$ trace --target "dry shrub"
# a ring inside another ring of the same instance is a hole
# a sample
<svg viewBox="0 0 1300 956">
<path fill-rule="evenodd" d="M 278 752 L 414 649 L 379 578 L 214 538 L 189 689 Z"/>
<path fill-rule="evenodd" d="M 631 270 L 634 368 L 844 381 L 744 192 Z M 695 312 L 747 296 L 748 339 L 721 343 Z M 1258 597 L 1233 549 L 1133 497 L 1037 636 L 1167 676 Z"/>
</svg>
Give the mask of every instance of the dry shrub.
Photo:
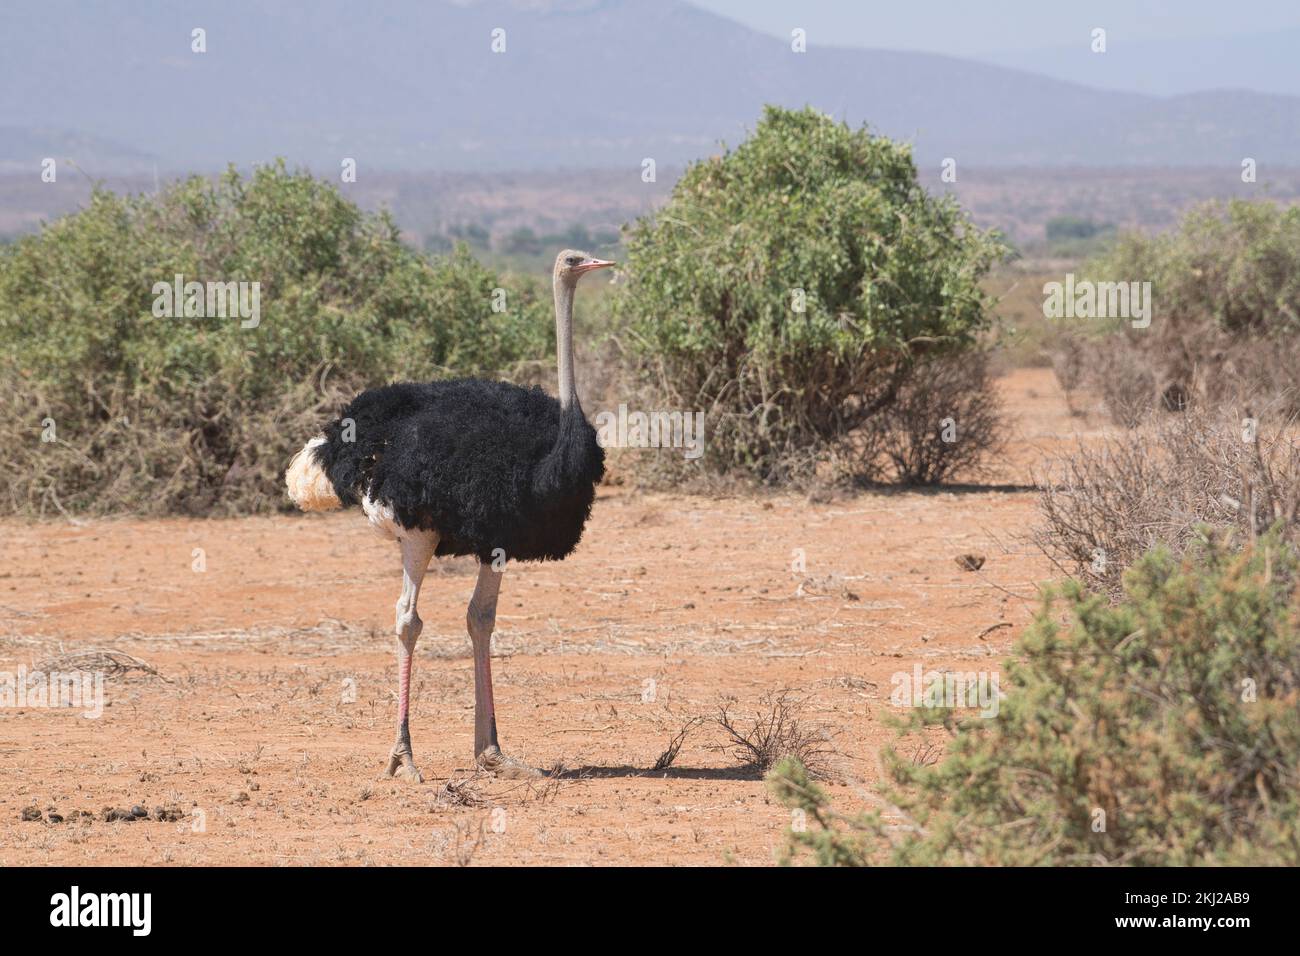
<svg viewBox="0 0 1300 956">
<path fill-rule="evenodd" d="M 99 672 L 108 677 L 118 677 L 138 672 L 172 683 L 171 679 L 163 677 L 154 666 L 147 662 L 121 651 L 99 648 L 89 648 L 81 651 L 65 652 L 44 658 L 33 665 L 32 671 L 47 674 L 54 672 Z"/>
<path fill-rule="evenodd" d="M 665 749 L 656 760 L 652 768 L 655 772 L 666 770 L 672 766 L 680 752 L 686 738 L 692 729 L 704 722 L 705 718 L 696 716 L 686 721 L 677 733 L 669 742 Z"/>
<path fill-rule="evenodd" d="M 1110 421 L 1126 429 L 1136 428 L 1151 412 L 1155 405 L 1156 390 L 1156 376 L 1143 355 L 1125 345 L 1124 340 L 1104 342 L 1094 347 L 1094 353 L 1089 363 L 1091 384 L 1101 395 Z"/>
<path fill-rule="evenodd" d="M 1086 383 L 1087 370 L 1088 348 L 1077 336 L 1066 333 L 1057 340 L 1056 347 L 1048 353 L 1055 377 L 1064 394 L 1067 406 L 1072 415 L 1080 414 L 1074 402 L 1075 393 Z"/>
<path fill-rule="evenodd" d="M 858 433 L 851 473 L 870 481 L 891 481 L 911 485 L 934 485 L 960 474 L 978 474 L 988 457 L 996 454 L 1005 446 L 1006 430 L 990 369 L 989 353 L 980 351 L 959 355 L 936 356 L 918 363 L 900 386 L 894 403 L 864 425 Z"/>
<path fill-rule="evenodd" d="M 814 776 L 825 776 L 829 771 L 828 762 L 835 752 L 824 729 L 809 726 L 803 713 L 804 703 L 786 691 L 763 694 L 758 703 L 758 709 L 752 718 L 738 718 L 733 714 L 734 698 L 723 701 L 713 719 L 728 737 L 728 743 L 719 749 L 728 750 L 747 769 L 761 775 L 767 773 L 777 762 L 786 758 L 795 758 Z"/>
<path fill-rule="evenodd" d="M 32 400 L 54 424 L 53 441 L 42 440 L 42 424 L 28 416 L 0 416 L 0 441 L 7 450 L 7 486 L 0 510 L 15 514 L 165 514 L 224 515 L 273 510 L 282 504 L 283 471 L 291 454 L 358 389 L 360 384 L 320 377 L 254 401 L 240 395 L 238 386 L 212 380 L 184 400 L 168 405 L 120 385 L 101 392 L 86 380 L 86 414 L 57 396 L 35 395 Z M 94 425 L 77 429 L 58 426 L 75 420 Z M 0 381 L 0 388 L 13 395 L 12 382 Z"/>
<path fill-rule="evenodd" d="M 1201 387 L 1209 401 L 1217 403 L 1251 404 L 1286 416 L 1300 416 L 1300 337 L 1292 333 L 1260 337 L 1240 337 L 1225 346 L 1218 356 L 1220 373 Z"/>
<path fill-rule="evenodd" d="M 1198 526 L 1239 528 L 1250 538 L 1278 522 L 1285 538 L 1294 538 L 1300 512 L 1300 440 L 1291 421 L 1255 426 L 1252 441 L 1249 413 L 1216 415 L 1196 407 L 1183 413 L 1152 418 L 1143 426 L 1055 459 L 1041 484 L 1040 505 L 1045 524 L 1035 532 L 1037 544 L 1058 566 L 1116 597 L 1120 593 L 1122 572 L 1156 543 L 1164 543 L 1180 554 L 1199 535 Z"/>
<path fill-rule="evenodd" d="M 486 805 L 487 801 L 481 791 L 482 782 L 489 778 L 490 774 L 477 770 L 469 777 L 460 780 L 448 779 L 441 790 L 435 795 L 435 802 L 440 806 L 475 808 Z"/>
<path fill-rule="evenodd" d="M 1213 407 L 1253 405 L 1283 415 L 1300 415 L 1300 337 L 1290 334 L 1226 333 L 1208 322 L 1194 323 L 1185 322 L 1143 335 L 1131 331 L 1094 341 L 1073 343 L 1072 350 L 1083 367 L 1082 380 L 1101 396 L 1109 419 L 1123 428 L 1134 428 L 1153 410 L 1179 411 L 1194 405 Z M 1069 362 L 1063 350 L 1055 354 L 1054 363 Z"/>
</svg>

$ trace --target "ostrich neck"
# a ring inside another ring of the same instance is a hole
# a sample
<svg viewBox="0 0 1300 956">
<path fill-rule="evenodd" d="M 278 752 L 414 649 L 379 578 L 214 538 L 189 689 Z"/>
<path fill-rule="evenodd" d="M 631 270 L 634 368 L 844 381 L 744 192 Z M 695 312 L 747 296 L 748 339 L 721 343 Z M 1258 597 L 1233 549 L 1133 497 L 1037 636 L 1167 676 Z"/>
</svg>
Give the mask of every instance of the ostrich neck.
<svg viewBox="0 0 1300 956">
<path fill-rule="evenodd" d="M 572 316 L 575 285 L 556 279 L 554 283 L 554 294 L 556 317 L 556 342 L 559 384 L 559 399 L 562 409 L 568 410 L 577 400 L 574 378 L 573 346 L 572 341 Z"/>
</svg>

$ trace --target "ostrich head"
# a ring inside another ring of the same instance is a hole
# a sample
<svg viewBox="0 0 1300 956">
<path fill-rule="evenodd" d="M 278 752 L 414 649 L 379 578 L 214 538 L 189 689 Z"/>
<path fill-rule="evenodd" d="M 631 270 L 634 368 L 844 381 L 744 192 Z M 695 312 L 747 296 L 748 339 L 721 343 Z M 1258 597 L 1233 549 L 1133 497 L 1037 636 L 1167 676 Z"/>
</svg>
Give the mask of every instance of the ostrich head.
<svg viewBox="0 0 1300 956">
<path fill-rule="evenodd" d="M 562 408 L 567 409 L 577 404 L 573 372 L 572 319 L 574 296 L 578 279 L 587 272 L 615 265 L 612 261 L 597 259 L 579 251 L 566 249 L 557 256 L 554 268 L 553 281 L 556 316 L 556 345 L 559 379 L 559 398 Z"/>
<path fill-rule="evenodd" d="M 554 269 L 554 278 L 559 282 L 571 285 L 575 284 L 582 275 L 590 271 L 615 265 L 613 261 L 604 260 L 595 258 L 581 251 L 566 249 L 557 256 Z"/>
</svg>

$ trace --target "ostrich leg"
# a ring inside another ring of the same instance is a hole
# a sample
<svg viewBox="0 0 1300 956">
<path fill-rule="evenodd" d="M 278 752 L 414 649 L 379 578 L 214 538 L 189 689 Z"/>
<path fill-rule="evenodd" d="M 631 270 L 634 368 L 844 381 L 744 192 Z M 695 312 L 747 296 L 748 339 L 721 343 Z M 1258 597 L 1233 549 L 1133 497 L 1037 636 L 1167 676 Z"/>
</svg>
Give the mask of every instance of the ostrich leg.
<svg viewBox="0 0 1300 956">
<path fill-rule="evenodd" d="M 475 589 L 467 613 L 467 627 L 473 644 L 475 685 L 475 756 L 477 764 L 484 769 L 513 777 L 538 775 L 539 771 L 501 753 L 498 741 L 493 698 L 490 660 L 491 646 L 501 574 L 488 565 L 481 562 Z"/>
<path fill-rule="evenodd" d="M 422 622 L 416 611 L 420 587 L 437 544 L 437 533 L 424 531 L 406 531 L 400 539 L 403 565 L 403 589 L 396 605 L 396 629 L 399 678 L 398 701 L 398 725 L 396 742 L 392 750 L 386 772 L 389 777 L 397 776 L 415 783 L 422 783 L 422 777 L 414 762 L 409 731 L 409 696 L 412 659 L 417 640 L 422 630 Z"/>
</svg>

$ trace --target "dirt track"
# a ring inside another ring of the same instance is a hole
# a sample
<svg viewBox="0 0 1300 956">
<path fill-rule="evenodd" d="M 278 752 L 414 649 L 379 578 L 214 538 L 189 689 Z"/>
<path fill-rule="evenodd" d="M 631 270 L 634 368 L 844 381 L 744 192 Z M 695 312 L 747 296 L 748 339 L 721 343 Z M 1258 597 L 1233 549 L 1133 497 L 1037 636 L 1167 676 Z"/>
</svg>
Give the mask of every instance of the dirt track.
<svg viewBox="0 0 1300 956">
<path fill-rule="evenodd" d="M 1054 575 L 1023 537 L 1035 518 L 1034 494 L 1021 488 L 1041 456 L 1077 428 L 1047 370 L 1022 370 L 1001 381 L 1017 425 L 1012 454 L 991 489 L 871 494 L 814 505 L 802 497 L 716 500 L 602 489 L 583 546 L 564 564 L 510 567 L 503 588 L 493 664 L 504 749 L 539 766 L 564 763 L 566 773 L 539 785 L 477 780 L 448 792 L 445 785 L 471 776 L 473 678 L 463 620 L 474 573 L 469 562 L 436 562 L 424 587 L 413 694 L 412 739 L 426 783 L 420 788 L 378 779 L 392 740 L 395 691 L 392 618 L 401 575 L 395 547 L 375 536 L 358 513 L 219 521 L 122 521 L 0 524 L 0 671 L 15 671 L 53 653 L 94 646 L 123 650 L 154 665 L 167 681 L 140 674 L 108 679 L 103 717 L 87 720 L 73 710 L 0 708 L 0 865 L 41 864 L 725 863 L 770 864 L 791 818 L 754 775 L 741 771 L 715 728 L 695 728 L 670 771 L 647 772 L 687 717 L 714 713 L 724 695 L 744 714 L 765 692 L 787 688 L 806 699 L 806 718 L 832 731 L 842 782 L 829 787 L 841 809 L 857 810 L 879 776 L 874 752 L 892 736 L 880 719 L 889 710 L 890 676 L 913 667 L 994 670 L 1029 617 L 1037 583 Z M 103 807 L 178 807 L 180 821 L 101 822 Z M 28 807 L 94 811 L 94 822 L 23 822 Z M 961 571 L 954 558 L 969 551 L 988 557 L 982 571 Z M 790 570 L 801 548 L 806 570 Z M 192 570 L 199 548 L 207 570 Z"/>
</svg>

